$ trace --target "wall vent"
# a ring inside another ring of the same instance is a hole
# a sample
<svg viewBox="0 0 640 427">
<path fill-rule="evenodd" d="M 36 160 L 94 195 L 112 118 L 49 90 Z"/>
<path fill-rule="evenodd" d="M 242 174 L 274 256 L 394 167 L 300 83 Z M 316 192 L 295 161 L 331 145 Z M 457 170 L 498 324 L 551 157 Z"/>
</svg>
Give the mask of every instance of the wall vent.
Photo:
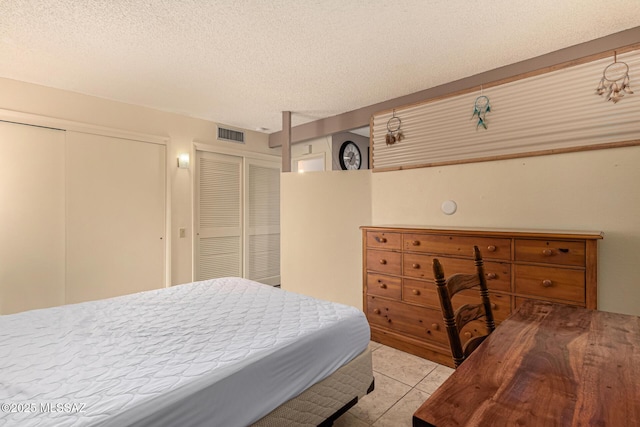
<svg viewBox="0 0 640 427">
<path fill-rule="evenodd" d="M 244 132 L 234 130 L 220 127 L 218 127 L 218 139 L 228 141 L 244 144 Z"/>
</svg>

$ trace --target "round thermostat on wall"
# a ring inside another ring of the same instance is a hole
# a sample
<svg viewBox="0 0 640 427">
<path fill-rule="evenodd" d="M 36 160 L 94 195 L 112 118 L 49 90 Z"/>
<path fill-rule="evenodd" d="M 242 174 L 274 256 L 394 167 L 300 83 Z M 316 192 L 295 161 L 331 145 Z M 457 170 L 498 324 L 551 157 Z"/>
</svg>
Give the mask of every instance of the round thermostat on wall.
<svg viewBox="0 0 640 427">
<path fill-rule="evenodd" d="M 342 170 L 357 170 L 361 168 L 362 162 L 362 158 L 360 150 L 356 144 L 352 141 L 345 141 L 341 146 L 339 152 L 339 160 L 340 166 Z"/>
<path fill-rule="evenodd" d="M 447 215 L 451 215 L 455 213 L 457 209 L 457 205 L 455 201 L 451 200 L 447 200 L 442 203 L 441 208 L 442 212 Z"/>
</svg>

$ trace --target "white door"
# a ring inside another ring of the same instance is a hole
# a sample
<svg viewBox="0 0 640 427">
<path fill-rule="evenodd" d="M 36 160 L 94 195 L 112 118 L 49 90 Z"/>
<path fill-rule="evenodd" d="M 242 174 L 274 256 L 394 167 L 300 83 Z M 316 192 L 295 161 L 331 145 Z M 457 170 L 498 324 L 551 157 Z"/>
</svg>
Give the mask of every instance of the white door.
<svg viewBox="0 0 640 427">
<path fill-rule="evenodd" d="M 203 280 L 231 276 L 238 277 L 242 276 L 242 191 L 243 187 L 242 170 L 242 157 L 196 151 L 196 199 L 195 280 Z"/>
<path fill-rule="evenodd" d="M 165 224 L 166 172 L 165 145 L 68 131 L 67 136 L 67 174 L 66 178 L 67 220 L 67 258 L 66 262 L 67 282 L 67 302 L 79 302 L 160 288 L 165 285 Z"/>
<path fill-rule="evenodd" d="M 65 131 L 4 122 L 0 122 L 0 150 L 3 160 L 0 170 L 0 274 L 0 314 L 8 314 L 27 310 L 64 304 L 65 293 L 65 199 L 64 176 Z"/>
<path fill-rule="evenodd" d="M 245 214 L 245 261 L 244 277 L 271 285 L 280 285 L 280 165 L 276 163 L 245 158 L 245 179 L 246 183 L 245 202 L 246 207 Z"/>
</svg>

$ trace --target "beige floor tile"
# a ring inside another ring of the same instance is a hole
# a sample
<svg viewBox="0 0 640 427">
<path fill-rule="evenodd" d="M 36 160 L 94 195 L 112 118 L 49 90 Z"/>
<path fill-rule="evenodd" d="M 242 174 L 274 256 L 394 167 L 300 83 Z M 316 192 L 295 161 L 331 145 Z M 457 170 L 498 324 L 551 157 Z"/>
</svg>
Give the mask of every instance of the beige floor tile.
<svg viewBox="0 0 640 427">
<path fill-rule="evenodd" d="M 413 387 L 417 384 L 439 365 L 437 363 L 401 351 L 384 345 L 372 352 L 373 368 L 374 372 L 378 372 Z"/>
<path fill-rule="evenodd" d="M 426 393 L 432 394 L 455 370 L 443 365 L 438 365 L 435 369 L 428 374 L 422 381 L 414 387 Z"/>
<path fill-rule="evenodd" d="M 370 341 L 369 345 L 368 346 L 370 351 L 373 351 L 381 347 L 382 345 L 383 344 L 374 341 Z"/>
<path fill-rule="evenodd" d="M 411 427 L 413 414 L 424 402 L 429 396 L 429 394 L 416 389 L 413 389 L 408 393 L 373 424 L 373 427 Z"/>
<path fill-rule="evenodd" d="M 352 414 L 347 412 L 334 422 L 333 427 L 369 427 L 371 424 L 365 421 L 361 420 Z"/>
<path fill-rule="evenodd" d="M 368 423 L 373 423 L 406 394 L 411 390 L 411 387 L 401 382 L 388 377 L 382 374 L 374 373 L 375 381 L 375 387 L 374 391 L 364 397 L 352 408 L 347 412 L 359 419 Z"/>
</svg>

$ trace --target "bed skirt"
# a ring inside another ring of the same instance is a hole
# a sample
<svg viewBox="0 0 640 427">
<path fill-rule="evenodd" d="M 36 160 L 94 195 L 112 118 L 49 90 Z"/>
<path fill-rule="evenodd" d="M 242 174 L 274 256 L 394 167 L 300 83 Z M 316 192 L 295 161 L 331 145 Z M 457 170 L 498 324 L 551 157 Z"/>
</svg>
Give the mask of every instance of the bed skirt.
<svg viewBox="0 0 640 427">
<path fill-rule="evenodd" d="M 335 415 L 340 415 L 361 398 L 372 390 L 373 380 L 371 351 L 367 349 L 354 359 L 340 368 L 331 375 L 308 389 L 296 397 L 286 402 L 255 423 L 250 427 L 314 426 L 322 425 L 326 420 L 330 419 Z"/>
</svg>

